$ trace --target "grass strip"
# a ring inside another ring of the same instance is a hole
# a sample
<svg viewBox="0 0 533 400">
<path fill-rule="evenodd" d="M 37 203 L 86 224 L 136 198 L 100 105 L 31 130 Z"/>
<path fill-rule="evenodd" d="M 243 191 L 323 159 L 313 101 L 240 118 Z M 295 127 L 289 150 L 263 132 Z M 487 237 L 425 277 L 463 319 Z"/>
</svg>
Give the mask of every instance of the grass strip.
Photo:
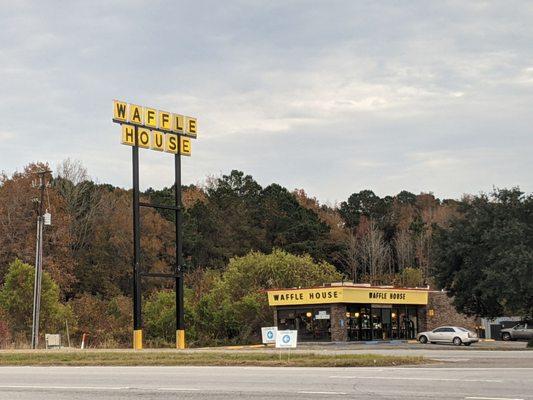
<svg viewBox="0 0 533 400">
<path fill-rule="evenodd" d="M 227 352 L 202 352 L 156 351 L 144 352 L 126 351 L 116 352 L 94 351 L 66 351 L 0 352 L 0 366 L 248 366 L 311 367 L 355 367 L 413 365 L 429 362 L 428 360 L 417 356 L 389 356 L 370 354 L 327 355 L 310 353 L 298 354 L 291 354 L 289 359 L 288 352 L 278 353 L 249 353 Z"/>
</svg>

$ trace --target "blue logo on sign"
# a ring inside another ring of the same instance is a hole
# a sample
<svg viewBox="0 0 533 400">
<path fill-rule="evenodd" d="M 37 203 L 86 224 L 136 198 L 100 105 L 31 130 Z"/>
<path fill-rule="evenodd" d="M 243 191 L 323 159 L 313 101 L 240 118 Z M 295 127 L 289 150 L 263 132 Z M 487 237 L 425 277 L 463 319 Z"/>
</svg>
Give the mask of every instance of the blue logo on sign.
<svg viewBox="0 0 533 400">
<path fill-rule="evenodd" d="M 269 339 L 273 339 L 273 331 L 267 331 L 267 338 Z"/>
<path fill-rule="evenodd" d="M 283 343 L 289 343 L 290 341 L 290 336 L 288 335 L 284 335 L 282 338 Z"/>
</svg>

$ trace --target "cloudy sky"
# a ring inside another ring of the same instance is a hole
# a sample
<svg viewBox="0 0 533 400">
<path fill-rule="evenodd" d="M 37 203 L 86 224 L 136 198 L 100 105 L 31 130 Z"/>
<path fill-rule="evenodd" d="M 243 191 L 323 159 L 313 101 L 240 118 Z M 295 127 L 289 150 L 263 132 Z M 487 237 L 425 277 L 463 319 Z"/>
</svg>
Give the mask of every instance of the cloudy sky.
<svg viewBox="0 0 533 400">
<path fill-rule="evenodd" d="M 10 174 L 32 161 L 48 161 L 53 166 L 65 158 L 80 160 L 94 179 L 124 187 L 131 187 L 131 149 L 120 144 L 120 127 L 112 122 L 112 98 L 199 117 L 199 136 L 193 144 L 193 156 L 184 161 L 183 183 L 202 183 L 206 177 L 239 169 L 254 176 L 263 186 L 276 181 L 289 189 L 304 188 L 309 194 L 329 203 L 345 200 L 350 193 L 369 188 L 380 195 L 395 194 L 404 189 L 415 193 L 431 191 L 442 198 L 518 185 L 530 193 L 533 189 L 533 2 L 355 1 L 56 1 L 0 1 L 0 169 Z M 142 187 L 159 187 L 172 184 L 172 155 L 141 150 Z"/>
</svg>

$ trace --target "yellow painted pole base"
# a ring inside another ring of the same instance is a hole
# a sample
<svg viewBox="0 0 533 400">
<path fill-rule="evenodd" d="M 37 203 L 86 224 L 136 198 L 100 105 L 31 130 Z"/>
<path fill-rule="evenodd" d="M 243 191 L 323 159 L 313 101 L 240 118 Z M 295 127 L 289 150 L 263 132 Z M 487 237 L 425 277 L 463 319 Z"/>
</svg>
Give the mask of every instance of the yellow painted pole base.
<svg viewBox="0 0 533 400">
<path fill-rule="evenodd" d="M 138 329 L 140 330 L 134 330 L 133 333 L 133 349 L 136 350 L 142 350 L 143 346 L 142 339 L 142 329 Z"/>
<path fill-rule="evenodd" d="M 176 348 L 179 349 L 185 349 L 185 330 L 177 330 L 176 333 Z"/>
</svg>

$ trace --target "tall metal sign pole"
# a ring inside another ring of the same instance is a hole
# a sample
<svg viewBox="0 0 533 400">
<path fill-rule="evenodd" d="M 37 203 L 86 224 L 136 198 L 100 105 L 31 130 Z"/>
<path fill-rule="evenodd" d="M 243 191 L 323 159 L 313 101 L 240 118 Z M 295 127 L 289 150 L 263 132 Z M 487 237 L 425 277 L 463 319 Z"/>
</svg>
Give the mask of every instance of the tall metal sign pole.
<svg viewBox="0 0 533 400">
<path fill-rule="evenodd" d="M 183 242 L 182 227 L 181 192 L 181 157 L 179 153 L 174 156 L 175 160 L 175 204 L 176 208 L 175 213 L 176 254 L 175 274 L 176 306 L 176 340 L 177 348 L 185 348 L 185 335 L 184 312 L 184 296 L 183 273 L 182 267 L 183 263 L 182 240 Z"/>
<path fill-rule="evenodd" d="M 142 326 L 141 303 L 140 259 L 140 212 L 139 173 L 139 157 L 138 138 L 138 127 L 134 126 L 135 136 L 135 144 L 132 148 L 133 193 L 133 316 L 134 330 L 133 345 L 134 349 L 142 349 Z"/>
<path fill-rule="evenodd" d="M 38 186 L 40 193 L 38 209 L 36 245 L 35 267 L 34 286 L 33 310 L 32 321 L 32 349 L 38 348 L 39 336 L 40 306 L 41 294 L 42 270 L 43 244 L 43 239 L 44 219 L 43 214 L 44 192 L 46 185 L 46 180 L 45 175 L 51 172 L 51 171 L 46 170 L 44 171 L 37 172 L 38 178 Z"/>
<path fill-rule="evenodd" d="M 133 194 L 133 318 L 134 322 L 133 337 L 133 349 L 142 349 L 142 312 L 141 277 L 171 278 L 175 280 L 176 300 L 176 348 L 185 349 L 184 298 L 182 242 L 183 244 L 181 201 L 181 155 L 191 156 L 191 138 L 197 138 L 197 122 L 195 118 L 153 109 L 114 100 L 113 121 L 122 125 L 122 144 L 132 146 Z M 173 273 L 152 273 L 142 268 L 140 238 L 141 229 L 140 218 L 140 207 L 149 207 L 159 209 L 173 210 L 175 214 L 175 224 L 176 258 Z M 175 196 L 173 205 L 145 203 L 140 201 L 139 178 L 139 147 L 174 154 L 174 163 L 175 171 L 174 178 Z"/>
</svg>

